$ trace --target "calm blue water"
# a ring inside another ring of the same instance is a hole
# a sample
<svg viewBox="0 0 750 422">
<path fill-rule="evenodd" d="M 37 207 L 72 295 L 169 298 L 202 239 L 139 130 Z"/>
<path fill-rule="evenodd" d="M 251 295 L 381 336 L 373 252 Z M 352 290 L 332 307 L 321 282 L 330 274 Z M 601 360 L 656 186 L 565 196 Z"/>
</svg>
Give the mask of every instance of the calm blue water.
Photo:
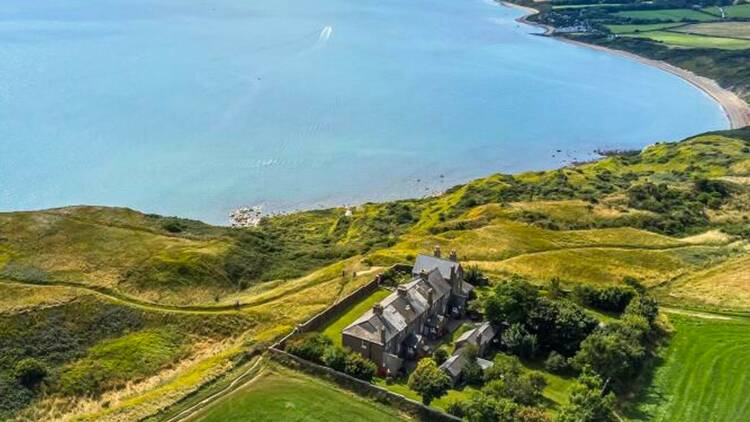
<svg viewBox="0 0 750 422">
<path fill-rule="evenodd" d="M 677 77 L 618 57 L 532 35 L 537 29 L 515 23 L 521 12 L 481 0 L 1 0 L 0 5 L 0 210 L 33 209 L 82 203 L 128 206 L 147 211 L 198 218 L 215 223 L 226 223 L 228 211 L 239 206 L 264 204 L 267 210 L 285 210 L 420 195 L 490 173 L 549 168 L 575 158 L 586 158 L 596 147 L 635 147 L 729 126 L 722 112 L 708 97 Z"/>
</svg>

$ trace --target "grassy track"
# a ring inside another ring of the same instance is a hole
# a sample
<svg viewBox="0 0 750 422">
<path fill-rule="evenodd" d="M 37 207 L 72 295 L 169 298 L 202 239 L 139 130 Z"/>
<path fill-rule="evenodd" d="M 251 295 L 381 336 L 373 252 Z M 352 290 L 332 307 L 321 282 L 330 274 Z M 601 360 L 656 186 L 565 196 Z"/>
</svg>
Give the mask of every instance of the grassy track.
<svg viewBox="0 0 750 422">
<path fill-rule="evenodd" d="M 677 331 L 664 357 L 664 361 L 656 370 L 650 386 L 639 400 L 639 405 L 628 417 L 633 420 L 654 421 L 750 421 L 750 378 L 750 321 L 737 318 L 695 316 L 671 313 L 670 318 Z"/>
<path fill-rule="evenodd" d="M 340 420 L 357 421 L 396 421 L 402 418 L 392 410 L 338 389 L 329 383 L 289 370 L 273 366 L 269 368 L 251 383 L 238 390 L 234 393 L 221 399 L 191 420 L 207 422 L 256 421 L 336 421 Z"/>
</svg>

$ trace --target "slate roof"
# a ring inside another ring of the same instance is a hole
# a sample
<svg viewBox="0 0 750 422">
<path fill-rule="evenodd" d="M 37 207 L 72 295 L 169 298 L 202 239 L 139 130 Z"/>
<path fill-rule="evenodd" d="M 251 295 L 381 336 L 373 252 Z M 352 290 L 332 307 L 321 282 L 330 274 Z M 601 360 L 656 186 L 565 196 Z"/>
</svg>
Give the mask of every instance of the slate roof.
<svg viewBox="0 0 750 422">
<path fill-rule="evenodd" d="M 462 350 L 458 350 L 438 368 L 442 370 L 452 377 L 454 379 L 458 378 L 468 362 Z M 476 358 L 476 363 L 484 370 L 494 365 L 493 362 L 480 358 Z"/>
<path fill-rule="evenodd" d="M 397 290 L 378 303 L 383 307 L 383 315 L 376 315 L 371 308 L 359 318 L 344 329 L 342 333 L 374 343 L 382 344 L 381 329 L 385 331 L 385 341 L 389 341 L 403 331 L 413 322 L 429 310 L 429 292 L 432 291 L 433 302 L 437 302 L 441 298 L 450 294 L 451 288 L 436 268 L 427 273 L 427 277 L 425 281 L 419 275 L 411 281 L 401 286 L 406 292 L 405 297 L 400 296 Z"/>
<path fill-rule="evenodd" d="M 411 273 L 416 276 L 423 271 L 429 272 L 437 268 L 440 272 L 443 278 L 447 280 L 451 279 L 451 269 L 457 273 L 460 266 L 458 262 L 450 260 L 444 259 L 429 255 L 421 254 L 417 256 L 414 266 Z"/>
<path fill-rule="evenodd" d="M 474 345 L 479 346 L 478 342 L 479 334 L 482 333 L 481 344 L 487 344 L 494 338 L 496 333 L 494 329 L 489 322 L 485 322 L 477 327 L 473 329 L 469 330 L 465 332 L 460 336 L 456 339 L 455 344 L 459 345 L 465 343 Z"/>
<path fill-rule="evenodd" d="M 439 368 L 450 375 L 454 379 L 458 377 L 461 373 L 466 364 L 466 359 L 462 353 L 457 352 L 440 365 Z"/>
</svg>

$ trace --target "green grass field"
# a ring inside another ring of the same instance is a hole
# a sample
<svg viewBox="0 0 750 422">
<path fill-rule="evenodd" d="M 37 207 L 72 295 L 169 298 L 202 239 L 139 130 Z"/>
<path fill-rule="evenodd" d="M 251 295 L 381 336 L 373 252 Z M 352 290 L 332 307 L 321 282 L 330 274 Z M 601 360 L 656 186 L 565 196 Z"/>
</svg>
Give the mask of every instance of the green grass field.
<svg viewBox="0 0 750 422">
<path fill-rule="evenodd" d="M 605 25 L 612 33 L 619 34 L 623 34 L 638 33 L 654 31 L 677 27 L 683 25 L 682 23 L 660 23 L 658 24 L 628 25 Z"/>
<path fill-rule="evenodd" d="M 737 319 L 712 319 L 674 314 L 669 314 L 670 320 L 677 330 L 665 355 L 663 362 L 655 371 L 651 385 L 639 399 L 637 407 L 627 415 L 631 420 L 654 421 L 745 421 L 750 420 L 750 373 L 750 321 Z"/>
<path fill-rule="evenodd" d="M 627 36 L 632 36 L 640 38 L 644 38 L 660 42 L 673 47 L 684 48 L 709 48 L 733 50 L 750 49 L 750 40 L 739 39 L 687 34 L 663 31 L 655 31 L 632 35 L 628 34 Z"/>
<path fill-rule="evenodd" d="M 750 4 L 743 4 L 741 5 L 728 6 L 724 7 L 724 11 L 727 18 L 750 18 Z M 720 17 L 721 13 L 718 7 L 713 6 L 702 9 L 705 11 L 712 14 Z"/>
<path fill-rule="evenodd" d="M 673 29 L 673 31 L 711 36 L 720 37 L 750 39 L 750 22 L 710 22 L 708 23 L 701 23 L 688 25 Z"/>
<path fill-rule="evenodd" d="M 204 422 L 261 421 L 310 421 L 363 421 L 380 422 L 404 420 L 393 410 L 339 389 L 324 381 L 293 371 L 274 366 L 266 370 L 249 384 L 214 403 L 191 420 Z"/>
<path fill-rule="evenodd" d="M 685 20 L 702 21 L 706 21 L 717 20 L 717 17 L 698 11 L 687 9 L 665 9 L 661 10 L 647 10 L 625 11 L 615 13 L 617 16 L 634 19 L 651 20 L 659 20 L 677 22 Z"/>
<path fill-rule="evenodd" d="M 336 319 L 323 328 L 323 334 L 332 340 L 336 346 L 341 346 L 341 333 L 343 329 L 353 322 L 374 305 L 391 293 L 387 290 L 382 288 L 377 290 L 367 297 L 351 306 L 347 309 Z"/>
</svg>

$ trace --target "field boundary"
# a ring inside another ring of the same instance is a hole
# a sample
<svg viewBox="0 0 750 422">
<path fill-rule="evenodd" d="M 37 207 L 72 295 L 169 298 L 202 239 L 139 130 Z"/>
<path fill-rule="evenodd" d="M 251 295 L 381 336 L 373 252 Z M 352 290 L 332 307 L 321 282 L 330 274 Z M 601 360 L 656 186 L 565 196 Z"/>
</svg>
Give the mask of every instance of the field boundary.
<svg viewBox="0 0 750 422">
<path fill-rule="evenodd" d="M 450 422 L 459 422 L 461 419 L 395 393 L 366 381 L 361 380 L 330 368 L 313 363 L 272 346 L 267 351 L 269 357 L 275 361 L 291 369 L 303 372 L 308 374 L 334 383 L 340 387 L 364 397 L 399 410 L 424 421 Z"/>
</svg>

